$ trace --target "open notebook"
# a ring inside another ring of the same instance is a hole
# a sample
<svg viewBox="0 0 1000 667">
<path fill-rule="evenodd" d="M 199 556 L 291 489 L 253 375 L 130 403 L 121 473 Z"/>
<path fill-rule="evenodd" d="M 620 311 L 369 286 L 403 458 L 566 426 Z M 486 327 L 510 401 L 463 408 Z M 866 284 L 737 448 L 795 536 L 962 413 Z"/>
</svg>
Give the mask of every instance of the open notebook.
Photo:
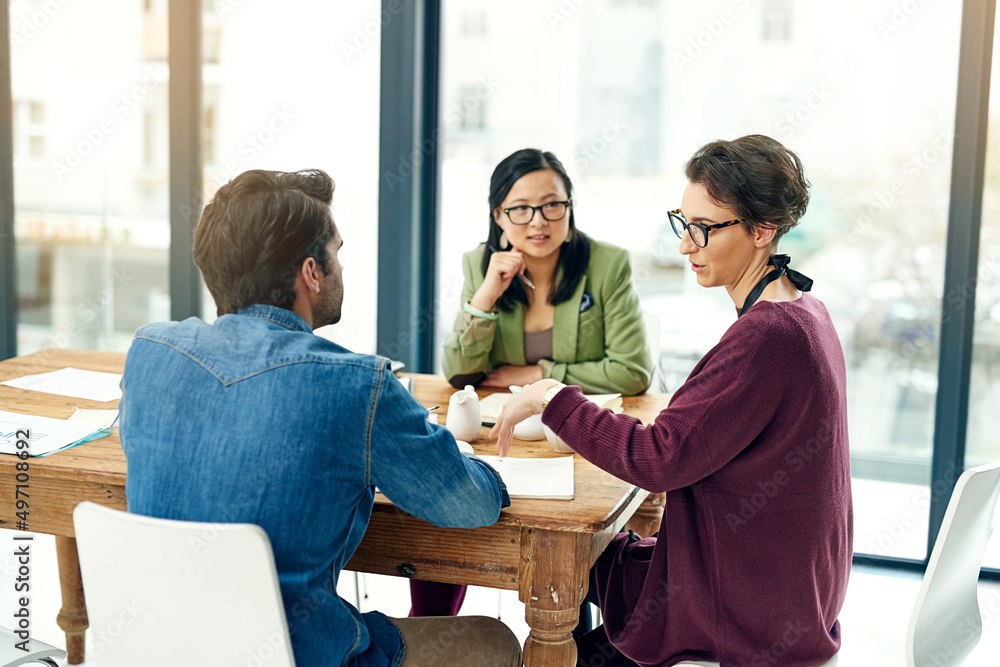
<svg viewBox="0 0 1000 667">
<path fill-rule="evenodd" d="M 480 400 L 480 406 L 481 418 L 483 425 L 492 426 L 496 421 L 503 407 L 514 394 L 507 392 L 497 392 Z M 608 408 L 618 411 L 622 408 L 623 403 L 621 394 L 595 394 L 584 396 L 590 401 L 603 408 Z"/>
<path fill-rule="evenodd" d="M 520 458 L 488 456 L 477 456 L 497 470 L 507 487 L 510 498 L 562 499 L 572 500 L 574 496 L 574 456 L 566 456 L 551 458 Z"/>
</svg>

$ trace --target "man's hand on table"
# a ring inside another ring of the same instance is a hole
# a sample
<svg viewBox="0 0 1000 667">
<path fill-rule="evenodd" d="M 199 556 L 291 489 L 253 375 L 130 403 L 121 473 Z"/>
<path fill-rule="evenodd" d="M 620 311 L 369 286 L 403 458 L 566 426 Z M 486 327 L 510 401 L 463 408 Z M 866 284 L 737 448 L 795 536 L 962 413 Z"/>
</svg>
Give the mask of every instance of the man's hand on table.
<svg viewBox="0 0 1000 667">
<path fill-rule="evenodd" d="M 535 414 L 540 414 L 544 409 L 542 401 L 546 391 L 554 386 L 561 386 L 561 383 L 553 379 L 544 379 L 523 387 L 520 392 L 507 401 L 489 435 L 491 439 L 496 438 L 500 457 L 507 456 L 511 443 L 515 425 Z"/>
</svg>

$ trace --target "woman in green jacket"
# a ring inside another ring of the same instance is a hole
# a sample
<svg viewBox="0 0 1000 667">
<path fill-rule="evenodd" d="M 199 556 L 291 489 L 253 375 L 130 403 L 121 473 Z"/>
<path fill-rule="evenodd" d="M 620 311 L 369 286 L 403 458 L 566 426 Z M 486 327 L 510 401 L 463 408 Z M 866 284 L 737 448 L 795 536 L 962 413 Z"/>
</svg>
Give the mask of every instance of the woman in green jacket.
<svg viewBox="0 0 1000 667">
<path fill-rule="evenodd" d="M 444 373 L 455 387 L 470 384 L 502 389 L 547 378 L 581 386 L 585 392 L 639 394 L 649 387 L 653 368 L 646 345 L 645 326 L 637 295 L 632 285 L 629 256 L 626 250 L 590 239 L 576 228 L 572 204 L 572 185 L 564 167 L 552 153 L 525 148 L 510 155 L 497 166 L 491 179 L 489 232 L 486 244 L 464 255 L 462 303 L 453 331 L 444 344 Z"/>
<path fill-rule="evenodd" d="M 624 249 L 590 239 L 576 229 L 572 206 L 572 184 L 561 162 L 552 153 L 525 148 L 510 155 L 497 166 L 491 178 L 489 234 L 486 244 L 464 255 L 462 305 L 452 333 L 445 343 L 443 366 L 446 377 L 456 388 L 470 384 L 505 390 L 511 385 L 523 385 L 547 378 L 579 386 L 587 393 L 639 394 L 649 387 L 653 368 L 646 344 L 645 325 L 637 294 L 632 285 L 629 255 Z M 411 580 L 411 616 L 457 615 L 465 596 L 465 586 Z"/>
</svg>

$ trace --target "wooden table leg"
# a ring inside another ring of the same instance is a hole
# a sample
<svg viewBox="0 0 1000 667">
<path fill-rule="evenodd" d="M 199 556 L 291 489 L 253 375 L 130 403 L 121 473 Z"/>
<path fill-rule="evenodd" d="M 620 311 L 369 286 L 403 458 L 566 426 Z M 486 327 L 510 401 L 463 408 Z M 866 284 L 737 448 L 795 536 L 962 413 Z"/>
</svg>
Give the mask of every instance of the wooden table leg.
<svg viewBox="0 0 1000 667">
<path fill-rule="evenodd" d="M 650 537 L 659 530 L 664 510 L 665 498 L 665 493 L 650 493 L 626 524 L 626 529 L 630 530 L 642 537 Z"/>
<path fill-rule="evenodd" d="M 578 650 L 571 634 L 579 619 L 579 608 L 586 595 L 589 578 L 591 536 L 586 534 L 540 530 L 523 529 L 521 539 L 521 553 L 519 598 L 525 605 L 525 616 L 530 632 L 524 646 L 524 663 L 526 667 L 575 667 Z"/>
<path fill-rule="evenodd" d="M 69 664 L 79 664 L 84 661 L 85 631 L 89 627 L 78 555 L 76 538 L 57 536 L 55 537 L 63 605 L 57 617 L 57 623 L 66 633 L 66 646 Z"/>
</svg>

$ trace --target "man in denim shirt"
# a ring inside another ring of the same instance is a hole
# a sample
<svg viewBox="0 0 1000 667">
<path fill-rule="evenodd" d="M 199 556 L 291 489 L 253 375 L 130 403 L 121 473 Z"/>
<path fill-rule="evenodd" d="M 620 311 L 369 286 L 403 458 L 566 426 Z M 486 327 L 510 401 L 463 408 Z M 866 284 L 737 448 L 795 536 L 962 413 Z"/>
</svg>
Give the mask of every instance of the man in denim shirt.
<svg viewBox="0 0 1000 667">
<path fill-rule="evenodd" d="M 323 171 L 288 173 L 250 170 L 221 188 L 206 208 L 195 233 L 194 255 L 221 315 L 211 326 L 198 318 L 150 325 L 139 330 L 128 354 L 122 384 L 120 436 L 128 461 L 127 498 L 130 512 L 179 520 L 255 523 L 263 527 L 272 543 L 297 664 L 369 667 L 431 665 L 520 665 L 520 646 L 510 630 L 494 618 L 391 619 L 378 612 L 361 613 L 336 594 L 338 575 L 357 547 L 368 524 L 376 486 L 400 508 L 438 526 L 471 528 L 493 524 L 509 501 L 503 482 L 487 464 L 461 455 L 449 431 L 427 422 L 427 413 L 391 374 L 384 358 L 353 353 L 313 333 L 313 329 L 339 321 L 343 296 L 342 268 L 337 256 L 343 243 L 330 212 L 334 183 Z"/>
</svg>

